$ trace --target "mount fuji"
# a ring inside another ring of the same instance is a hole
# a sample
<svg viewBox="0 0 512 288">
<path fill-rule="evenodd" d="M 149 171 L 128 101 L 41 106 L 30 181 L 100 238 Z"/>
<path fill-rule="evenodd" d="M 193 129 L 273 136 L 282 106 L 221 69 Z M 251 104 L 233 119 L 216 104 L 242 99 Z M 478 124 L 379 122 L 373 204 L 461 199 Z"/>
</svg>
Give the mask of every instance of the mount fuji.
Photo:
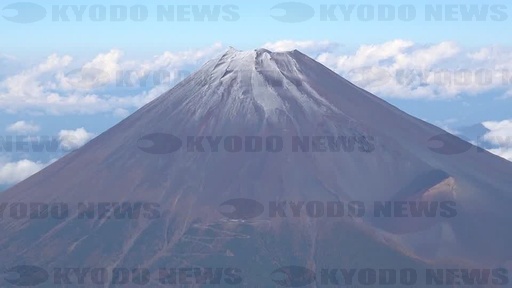
<svg viewBox="0 0 512 288">
<path fill-rule="evenodd" d="M 47 271 L 56 267 L 146 267 L 152 272 L 161 267 L 235 267 L 243 281 L 233 281 L 240 287 L 300 287 L 295 280 L 276 281 L 272 275 L 284 267 L 303 267 L 313 271 L 327 267 L 336 268 L 416 269 L 466 267 L 507 267 L 512 259 L 510 224 L 512 220 L 512 163 L 480 149 L 430 124 L 411 116 L 355 85 L 299 51 L 273 52 L 263 49 L 240 51 L 233 49 L 208 62 L 196 72 L 165 93 L 90 142 L 0 195 L 0 203 L 5 203 L 0 221 L 0 268 L 6 270 L 17 265 L 43 266 Z M 30 219 L 8 216 L 14 203 L 66 203 L 71 208 L 83 203 L 150 203 L 153 216 L 134 219 L 79 218 L 80 211 L 71 210 L 65 218 Z M 451 217 L 436 216 L 414 217 L 410 216 L 374 217 L 375 203 L 421 203 L 453 203 Z M 247 146 L 234 152 L 222 141 L 218 149 L 214 149 L 208 136 L 232 139 L 281 139 L 284 145 L 278 150 L 247 151 Z M 319 204 L 340 203 L 364 203 L 367 213 L 361 217 L 346 214 L 342 217 L 318 213 Z M 327 150 L 318 143 L 293 148 L 293 139 L 328 139 Z M 234 219 L 224 205 L 242 203 L 241 217 Z M 279 210 L 272 216 L 272 206 L 283 201 L 287 204 L 284 216 Z M 297 217 L 289 203 L 307 203 Z M 178 145 L 173 149 L 157 142 L 173 138 Z M 229 286 L 232 274 L 225 272 L 222 285 Z M 150 280 L 151 287 L 166 286 L 156 280 Z M 305 284 L 322 286 L 319 274 L 314 282 Z M 185 287 L 204 286 L 198 282 L 190 281 Z M 341 144 L 328 141 L 343 135 Z M 152 150 L 149 142 L 154 140 L 159 151 Z M 197 142 L 200 136 L 205 137 L 200 146 Z M 426 283 L 414 287 L 428 287 Z"/>
</svg>

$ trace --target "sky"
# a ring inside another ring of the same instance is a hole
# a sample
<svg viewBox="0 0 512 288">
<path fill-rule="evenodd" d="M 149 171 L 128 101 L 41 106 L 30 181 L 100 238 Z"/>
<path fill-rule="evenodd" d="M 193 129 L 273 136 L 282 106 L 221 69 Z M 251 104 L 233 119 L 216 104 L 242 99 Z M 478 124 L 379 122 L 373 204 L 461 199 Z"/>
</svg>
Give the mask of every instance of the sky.
<svg viewBox="0 0 512 288">
<path fill-rule="evenodd" d="M 74 2 L 51 0 L 35 2 L 5 0 L 0 5 L 0 132 L 0 188 L 15 184 L 103 132 L 192 73 L 208 60 L 221 55 L 231 46 L 242 51 L 263 47 L 273 51 L 300 50 L 354 83 L 409 113 L 453 133 L 460 133 L 474 127 L 483 133 L 486 144 L 494 153 L 512 161 L 512 39 L 509 35 L 512 22 L 512 3 L 508 1 L 485 1 L 467 0 L 462 2 L 428 1 L 354 1 L 129 1 Z M 47 137 L 59 142 L 59 152 L 45 154 L 35 151 L 12 152 L 5 146 L 13 137 Z"/>
</svg>

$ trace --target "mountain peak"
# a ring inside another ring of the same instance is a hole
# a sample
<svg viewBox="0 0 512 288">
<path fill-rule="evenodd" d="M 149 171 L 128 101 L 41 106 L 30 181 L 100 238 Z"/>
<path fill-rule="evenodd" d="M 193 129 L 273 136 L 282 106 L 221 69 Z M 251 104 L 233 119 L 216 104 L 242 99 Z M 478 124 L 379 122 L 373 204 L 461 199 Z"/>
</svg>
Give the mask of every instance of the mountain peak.
<svg viewBox="0 0 512 288">
<path fill-rule="evenodd" d="M 229 54 L 227 53 L 233 54 L 241 51 L 231 46 L 229 46 L 229 48 L 226 52 L 225 54 Z"/>
<path fill-rule="evenodd" d="M 177 86 L 184 90 L 195 91 L 190 94 L 173 93 L 173 99 L 169 99 L 167 93 L 159 100 L 149 105 L 165 107 L 174 106 L 171 102 L 182 101 L 188 103 L 188 109 L 195 111 L 194 116 L 200 119 L 212 111 L 221 107 L 226 117 L 225 121 L 239 117 L 247 117 L 249 122 L 261 121 L 260 116 L 270 121 L 277 121 L 277 117 L 283 113 L 299 113 L 311 119 L 322 118 L 324 114 L 341 114 L 348 119 L 346 113 L 353 113 L 347 109 L 370 112 L 375 102 L 381 102 L 377 97 L 367 94 L 361 95 L 360 89 L 323 65 L 297 50 L 274 52 L 265 48 L 261 48 L 243 51 L 230 47 L 225 53 L 203 65 L 201 69 Z M 390 109 L 387 105 L 384 109 Z"/>
<path fill-rule="evenodd" d="M 192 90 L 207 84 L 208 89 L 213 89 L 218 92 L 203 99 L 197 99 L 194 105 L 206 105 L 210 108 L 198 109 L 207 112 L 218 99 L 220 93 L 224 93 L 233 101 L 224 107 L 232 107 L 231 114 L 239 110 L 239 105 L 248 105 L 252 107 L 249 101 L 253 101 L 266 116 L 275 115 L 278 110 L 285 111 L 292 105 L 300 107 L 307 114 L 314 110 L 318 113 L 329 110 L 337 110 L 320 95 L 313 92 L 317 88 L 308 85 L 317 81 L 308 79 L 321 75 L 334 73 L 323 66 L 296 50 L 283 52 L 273 52 L 264 48 L 241 51 L 231 47 L 228 51 L 204 65 L 198 72 L 197 82 L 189 84 Z M 293 104 L 287 103 L 294 100 Z"/>
<path fill-rule="evenodd" d="M 298 54 L 305 55 L 296 49 L 287 51 L 280 51 L 278 52 L 272 51 L 266 48 L 259 48 L 251 50 L 239 50 L 229 45 L 229 49 L 221 56 L 230 55 L 261 55 L 268 54 L 272 56 L 273 55 L 279 55 L 277 54 L 284 55 L 291 55 Z"/>
<path fill-rule="evenodd" d="M 234 70 L 245 69 L 243 70 L 252 69 L 260 70 L 264 69 L 279 70 L 283 68 L 290 68 L 297 65 L 297 63 L 306 58 L 313 60 L 306 55 L 297 50 L 283 51 L 275 52 L 265 48 L 259 48 L 251 50 L 239 50 L 231 46 L 226 52 L 216 59 L 215 59 L 210 62 L 216 62 L 215 69 L 224 67 L 226 66 L 221 64 L 228 64 Z M 270 65 L 271 61 L 275 64 Z M 264 68 L 261 66 L 267 66 Z M 268 66 L 274 66 L 272 68 Z"/>
<path fill-rule="evenodd" d="M 259 49 L 255 49 L 256 53 L 263 54 L 263 53 L 267 53 L 270 54 L 275 52 L 273 52 L 267 49 L 263 48 L 257 48 Z"/>
</svg>

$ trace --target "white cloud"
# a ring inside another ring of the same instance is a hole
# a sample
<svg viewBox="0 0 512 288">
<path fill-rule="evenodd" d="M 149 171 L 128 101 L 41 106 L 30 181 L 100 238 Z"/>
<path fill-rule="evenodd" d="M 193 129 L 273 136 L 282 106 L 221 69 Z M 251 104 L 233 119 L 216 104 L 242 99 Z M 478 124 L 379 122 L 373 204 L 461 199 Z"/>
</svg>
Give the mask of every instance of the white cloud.
<svg viewBox="0 0 512 288">
<path fill-rule="evenodd" d="M 457 44 L 452 42 L 443 42 L 435 45 L 425 46 L 420 46 L 413 50 L 409 53 L 400 53 L 395 56 L 396 63 L 394 63 L 396 68 L 422 68 L 424 69 L 429 68 L 438 63 L 446 59 L 448 59 L 456 55 L 460 50 Z"/>
<path fill-rule="evenodd" d="M 507 148 L 512 148 L 512 120 L 503 120 L 505 121 L 493 122 L 494 121 L 483 122 L 482 125 L 486 128 L 491 130 L 483 136 L 483 139 L 495 145 L 499 145 L 500 147 Z"/>
<path fill-rule="evenodd" d="M 276 52 L 290 51 L 296 49 L 301 51 L 305 53 L 309 53 L 313 54 L 326 52 L 327 51 L 331 51 L 339 47 L 339 44 L 337 43 L 325 40 L 323 41 L 304 41 L 284 40 L 274 42 L 269 42 L 264 44 L 263 48 Z"/>
<path fill-rule="evenodd" d="M 120 62 L 123 52 L 117 49 L 113 49 L 107 53 L 100 54 L 90 61 L 86 63 L 81 67 L 65 74 L 61 72 L 56 75 L 57 87 L 65 90 L 86 89 L 92 89 L 101 87 L 110 83 L 114 83 L 117 75 L 117 72 L 122 70 Z"/>
<path fill-rule="evenodd" d="M 38 125 L 24 121 L 19 121 L 7 126 L 6 130 L 9 132 L 17 133 L 22 134 L 26 134 L 38 132 L 41 129 Z"/>
<path fill-rule="evenodd" d="M 474 52 L 468 51 L 451 42 L 445 42 L 428 45 L 420 45 L 410 41 L 400 40 L 395 40 L 384 43 L 373 45 L 363 45 L 353 53 L 347 55 L 330 52 L 323 53 L 317 57 L 317 60 L 334 70 L 347 79 L 381 97 L 418 98 L 452 98 L 464 95 L 473 95 L 493 91 L 497 89 L 502 91 L 503 95 L 511 95 L 512 73 L 509 69 L 512 65 L 512 49 L 492 47 L 484 47 Z"/>
<path fill-rule="evenodd" d="M 31 103 L 45 94 L 51 94 L 50 92 L 44 93 L 48 88 L 48 84 L 42 76 L 66 67 L 73 59 L 69 56 L 58 57 L 60 56 L 54 54 L 51 55 L 43 62 L 30 69 L 23 71 L 16 75 L 8 77 L 0 83 L 0 106 L 8 107 L 10 103 L 15 103 L 24 102 Z"/>
<path fill-rule="evenodd" d="M 493 47 L 485 47 L 475 52 L 470 52 L 467 54 L 470 59 L 478 61 L 492 60 L 491 56 L 492 58 Z"/>
<path fill-rule="evenodd" d="M 487 150 L 490 152 L 508 160 L 512 161 L 512 120 L 505 120 L 501 121 L 491 121 L 483 122 L 482 125 L 489 130 L 481 139 L 485 141 L 490 144 L 493 148 Z"/>
<path fill-rule="evenodd" d="M 130 115 L 130 112 L 128 110 L 121 108 L 116 108 L 113 113 L 114 115 L 115 116 L 121 118 L 125 118 Z"/>
<path fill-rule="evenodd" d="M 217 55 L 224 49 L 219 42 L 214 45 L 200 49 L 176 52 L 166 52 L 147 60 L 124 60 L 122 51 L 114 49 L 106 53 L 99 54 L 91 60 L 74 69 L 70 68 L 74 58 L 67 56 L 52 55 L 38 65 L 11 76 L 0 82 L 0 109 L 13 113 L 20 111 L 35 113 L 42 111 L 49 114 L 91 114 L 108 112 L 118 114 L 119 111 L 139 108 L 159 95 L 153 96 L 154 91 L 166 91 L 182 78 L 184 70 L 188 69 L 191 65 L 195 67 Z M 128 78 L 128 83 L 119 81 Z M 151 91 L 159 86 L 158 90 Z M 128 75 L 123 77 L 118 75 Z"/>
<path fill-rule="evenodd" d="M 8 185 L 15 184 L 29 177 L 38 172 L 53 162 L 48 163 L 34 162 L 26 159 L 15 162 L 0 163 L 0 185 Z"/>
<path fill-rule="evenodd" d="M 61 130 L 58 134 L 61 147 L 66 150 L 71 150 L 76 149 L 82 146 L 94 137 L 94 134 L 88 132 L 83 128 L 79 128 L 75 130 Z"/>
<path fill-rule="evenodd" d="M 169 67 L 176 66 L 183 66 L 191 64 L 198 64 L 206 60 L 210 60 L 210 58 L 224 51 L 225 49 L 221 43 L 215 43 L 211 46 L 202 49 L 188 50 L 184 51 L 172 52 L 168 51 L 160 55 L 154 56 L 153 59 L 144 62 L 142 66 L 144 68 L 141 70 L 156 70 Z"/>
<path fill-rule="evenodd" d="M 378 64 L 382 61 L 391 59 L 402 54 L 406 49 L 411 47 L 415 44 L 409 41 L 401 40 L 394 40 L 386 43 L 375 45 L 363 45 L 352 55 L 339 55 L 332 53 L 324 53 L 318 57 L 319 60 L 333 66 L 337 69 L 348 70 L 365 67 Z"/>
</svg>

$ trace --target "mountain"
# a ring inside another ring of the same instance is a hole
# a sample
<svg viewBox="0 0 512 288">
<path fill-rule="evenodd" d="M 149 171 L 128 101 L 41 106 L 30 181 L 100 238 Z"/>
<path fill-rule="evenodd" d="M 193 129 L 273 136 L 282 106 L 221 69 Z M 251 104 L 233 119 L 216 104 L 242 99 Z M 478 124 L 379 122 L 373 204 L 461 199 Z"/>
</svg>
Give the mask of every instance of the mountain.
<svg viewBox="0 0 512 288">
<path fill-rule="evenodd" d="M 481 138 L 490 131 L 490 130 L 481 123 L 480 123 L 473 125 L 469 126 L 461 127 L 457 129 L 458 133 L 459 133 L 468 139 L 468 141 L 479 142 L 481 142 Z"/>
<path fill-rule="evenodd" d="M 469 142 L 473 143 L 478 146 L 491 152 L 492 153 L 510 161 L 512 161 L 512 150 L 506 136 L 496 136 L 492 135 L 491 131 L 484 123 L 480 123 L 474 125 L 457 128 L 457 136 L 462 138 Z"/>
<path fill-rule="evenodd" d="M 425 269 L 463 267 L 500 267 L 512 258 L 508 245 L 512 240 L 508 227 L 511 220 L 512 163 L 476 148 L 436 127 L 409 115 L 353 84 L 299 51 L 277 53 L 266 50 L 242 51 L 231 49 L 217 59 L 212 60 L 173 88 L 90 142 L 0 195 L 0 203 L 9 203 L 4 209 L 16 215 L 16 203 L 53 203 L 69 209 L 63 218 L 29 219 L 5 213 L 0 221 L 0 256 L 2 268 L 8 271 L 19 264 L 29 274 L 41 267 L 47 271 L 64 267 L 145 267 L 152 272 L 161 267 L 223 267 L 221 286 L 258 287 L 298 287 L 312 282 L 306 271 L 315 271 L 317 287 L 325 280 L 322 268 Z M 375 218 L 374 211 L 378 205 L 404 205 L 422 203 L 445 205 L 435 216 L 394 215 Z M 326 215 L 331 203 L 348 203 L 344 217 Z M 203 286 L 191 270 L 183 273 L 182 286 Z M 75 207 L 82 207 L 86 202 L 93 216 L 85 219 Z M 143 214 L 131 217 L 113 217 L 131 209 Z M 115 209 L 103 203 L 133 203 L 133 206 Z M 417 287 L 429 287 L 419 272 Z M 285 215 L 276 206 L 286 200 Z M 298 203 L 306 204 L 298 215 L 294 209 Z M 295 275 L 280 283 L 276 278 L 283 275 Z M 110 211 L 111 220 L 100 216 L 101 211 Z M 262 139 L 262 149 L 249 145 Z M 153 279 L 150 287 L 166 286 Z M 232 212 L 226 205 L 241 209 Z M 50 208 L 50 215 L 60 214 Z M 43 285 L 56 286 L 48 280 Z"/>
</svg>

